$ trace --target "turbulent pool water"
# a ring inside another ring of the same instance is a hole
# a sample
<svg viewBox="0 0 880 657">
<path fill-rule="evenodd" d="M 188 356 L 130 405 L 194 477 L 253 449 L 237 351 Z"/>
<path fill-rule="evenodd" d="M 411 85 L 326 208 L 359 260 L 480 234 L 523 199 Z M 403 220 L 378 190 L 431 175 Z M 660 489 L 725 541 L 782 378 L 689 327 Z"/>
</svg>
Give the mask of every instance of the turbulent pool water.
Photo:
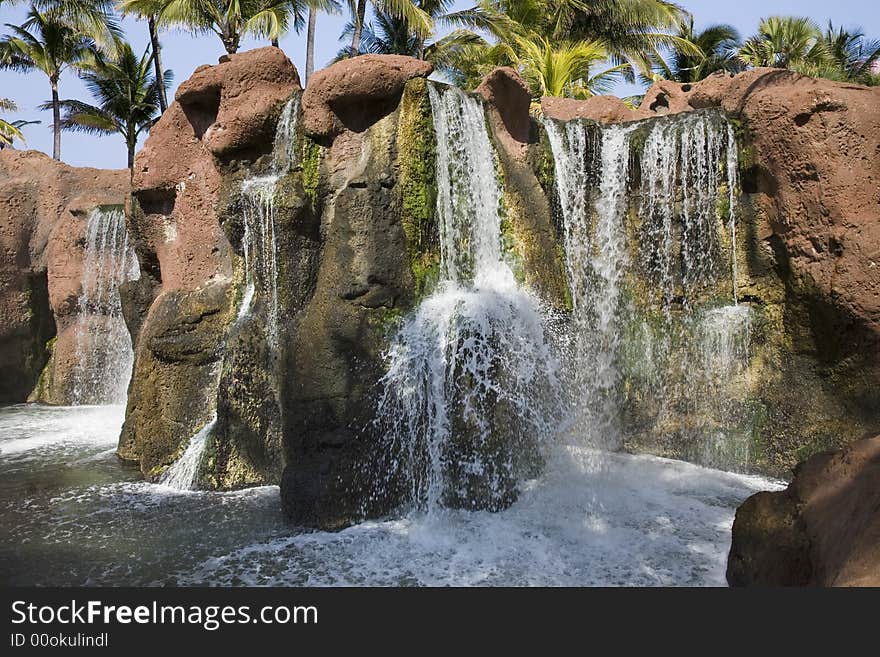
<svg viewBox="0 0 880 657">
<path fill-rule="evenodd" d="M 114 453 L 123 412 L 120 407 L 64 407 L 15 406 L 0 409 L 0 579 L 4 584 L 73 585 L 169 584 L 197 585 L 722 585 L 734 508 L 751 492 L 776 487 L 776 482 L 653 457 L 595 452 L 580 446 L 558 445 L 543 476 L 527 482 L 518 502 L 501 513 L 444 510 L 366 522 L 337 533 L 300 532 L 283 521 L 275 486 L 228 493 L 184 492 L 141 481 L 137 472 L 119 465 Z"/>
</svg>

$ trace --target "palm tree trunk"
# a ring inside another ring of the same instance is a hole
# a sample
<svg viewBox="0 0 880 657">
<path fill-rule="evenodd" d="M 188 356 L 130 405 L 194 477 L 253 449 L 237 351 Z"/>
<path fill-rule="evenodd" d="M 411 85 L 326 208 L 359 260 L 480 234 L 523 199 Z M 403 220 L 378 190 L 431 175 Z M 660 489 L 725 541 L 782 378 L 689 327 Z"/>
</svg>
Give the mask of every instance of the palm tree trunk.
<svg viewBox="0 0 880 657">
<path fill-rule="evenodd" d="M 136 147 L 136 140 L 129 137 L 127 138 L 128 158 L 128 167 L 131 171 L 133 169 Z"/>
<path fill-rule="evenodd" d="M 358 54 L 362 30 L 365 18 L 366 8 L 366 0 L 358 0 L 356 12 L 356 18 L 351 47 L 353 56 Z"/>
<path fill-rule="evenodd" d="M 275 38 L 274 38 L 272 39 L 271 40 L 271 45 L 277 48 L 281 47 L 280 46 L 279 43 L 279 39 Z"/>
<path fill-rule="evenodd" d="M 152 48 L 152 57 L 155 69 L 155 76 L 160 90 L 159 97 L 161 113 L 164 113 L 168 106 L 164 78 L 164 73 L 161 61 L 161 47 L 156 26 L 155 16 L 150 16 L 148 23 L 149 31 Z"/>
<path fill-rule="evenodd" d="M 58 92 L 57 78 L 53 77 L 50 79 L 52 95 L 53 117 L 53 131 L 54 135 L 53 148 L 53 158 L 60 161 L 61 157 L 61 133 L 60 102 Z"/>
<path fill-rule="evenodd" d="M 309 10 L 307 33 L 307 47 L 305 73 L 305 83 L 307 84 L 309 79 L 314 71 L 314 52 L 317 11 L 311 6 Z"/>
</svg>

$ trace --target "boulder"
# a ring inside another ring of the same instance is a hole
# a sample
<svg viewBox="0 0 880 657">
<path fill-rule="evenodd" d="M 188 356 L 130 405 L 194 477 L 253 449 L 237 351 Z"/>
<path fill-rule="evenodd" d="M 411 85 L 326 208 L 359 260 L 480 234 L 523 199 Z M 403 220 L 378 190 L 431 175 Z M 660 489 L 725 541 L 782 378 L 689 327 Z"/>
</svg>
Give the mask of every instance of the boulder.
<svg viewBox="0 0 880 657">
<path fill-rule="evenodd" d="M 406 82 L 415 77 L 427 77 L 433 70 L 433 65 L 428 62 L 401 55 L 364 55 L 340 61 L 315 73 L 310 80 L 302 99 L 303 123 L 305 135 L 327 144 L 344 131 L 362 132 L 395 109 L 399 102 Z"/>
<path fill-rule="evenodd" d="M 222 158 L 241 151 L 271 144 L 280 107 L 289 97 L 292 90 L 300 88 L 300 80 L 296 68 L 280 49 L 271 46 L 222 57 L 218 66 L 200 66 L 178 89 L 175 97 L 193 128 L 195 135 L 213 155 Z"/>
<path fill-rule="evenodd" d="M 0 247 L 4 256 L 0 265 L 0 368 L 4 373 L 0 385 L 0 402 L 22 402 L 34 392 L 34 399 L 54 403 L 69 403 L 70 358 L 59 358 L 57 367 L 49 365 L 44 377 L 46 385 L 34 390 L 51 354 L 46 343 L 58 333 L 52 345 L 58 354 L 72 354 L 75 337 L 72 329 L 76 316 L 81 289 L 86 217 L 96 206 L 125 204 L 129 188 L 129 171 L 71 167 L 40 152 L 3 149 L 0 153 Z"/>
<path fill-rule="evenodd" d="M 727 572 L 728 583 L 735 586 L 757 585 L 880 586 L 880 436 L 853 443 L 841 450 L 815 455 L 798 466 L 793 480 L 786 490 L 774 493 L 762 492 L 751 497 L 737 510 Z"/>
</svg>

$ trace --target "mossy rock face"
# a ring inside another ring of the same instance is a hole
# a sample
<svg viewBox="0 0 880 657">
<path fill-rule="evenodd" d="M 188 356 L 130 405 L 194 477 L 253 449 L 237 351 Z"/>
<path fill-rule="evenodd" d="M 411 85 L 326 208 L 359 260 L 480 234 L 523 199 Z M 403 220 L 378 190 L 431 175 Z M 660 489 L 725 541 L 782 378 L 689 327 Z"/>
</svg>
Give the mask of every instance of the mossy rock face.
<svg viewBox="0 0 880 657">
<path fill-rule="evenodd" d="M 401 220 L 406 237 L 407 249 L 417 297 L 426 295 L 438 280 L 440 259 L 439 244 L 439 233 L 437 224 L 436 142 L 426 79 L 416 77 L 406 83 L 400 106 L 396 137 L 397 151 L 396 165 L 398 181 L 396 186 L 400 204 Z"/>
<path fill-rule="evenodd" d="M 182 453 L 192 435 L 209 421 L 215 407 L 220 368 L 227 332 L 234 318 L 234 285 L 219 281 L 191 292 L 171 291 L 161 294 L 150 309 L 150 320 L 141 331 L 135 350 L 137 376 L 130 385 L 127 414 L 118 450 L 119 456 L 125 460 L 138 461 L 145 476 L 154 480 Z"/>
</svg>

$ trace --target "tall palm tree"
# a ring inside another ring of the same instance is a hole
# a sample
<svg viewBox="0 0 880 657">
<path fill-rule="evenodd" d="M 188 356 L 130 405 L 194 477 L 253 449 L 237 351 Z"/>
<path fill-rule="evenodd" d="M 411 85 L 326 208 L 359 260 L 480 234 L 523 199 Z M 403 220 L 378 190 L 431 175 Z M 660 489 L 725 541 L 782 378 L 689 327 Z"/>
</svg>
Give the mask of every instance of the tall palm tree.
<svg viewBox="0 0 880 657">
<path fill-rule="evenodd" d="M 113 16 L 111 0 L 27 0 L 32 7 L 54 20 L 65 23 L 75 30 L 88 34 L 95 42 L 97 48 L 106 52 L 112 52 L 116 43 L 124 36 L 117 19 Z M 9 4 L 23 4 L 26 0 L 5 0 Z"/>
<path fill-rule="evenodd" d="M 157 26 L 178 26 L 196 33 L 214 33 L 221 41 L 228 55 L 238 51 L 242 37 L 248 34 L 275 40 L 288 29 L 292 22 L 302 24 L 305 4 L 304 0 L 160 0 L 162 7 L 156 19 Z"/>
<path fill-rule="evenodd" d="M 682 51 L 679 47 L 672 46 L 669 67 L 671 79 L 685 83 L 698 81 L 717 71 L 738 71 L 743 67 L 736 55 L 741 42 L 739 33 L 733 26 L 725 24 L 716 24 L 708 26 L 700 32 L 695 32 L 692 15 L 679 28 L 678 36 L 696 45 L 701 51 L 699 55 Z"/>
<path fill-rule="evenodd" d="M 125 15 L 133 15 L 147 21 L 154 68 L 154 73 L 159 84 L 160 92 L 160 101 L 161 111 L 164 113 L 168 106 L 166 87 L 163 78 L 164 74 L 161 57 L 161 45 L 158 33 L 158 18 L 165 4 L 165 0 L 119 0 L 116 7 Z"/>
<path fill-rule="evenodd" d="M 339 0 L 305 0 L 308 7 L 306 50 L 305 84 L 314 72 L 314 52 L 317 14 L 321 11 L 332 13 L 337 13 L 340 9 L 340 5 Z"/>
<path fill-rule="evenodd" d="M 53 113 L 53 157 L 59 161 L 61 157 L 61 124 L 58 85 L 61 74 L 68 66 L 76 66 L 95 52 L 95 43 L 92 38 L 51 14 L 44 14 L 32 6 L 24 23 L 20 26 L 5 24 L 10 34 L 0 39 L 0 68 L 28 72 L 37 68 L 49 78 L 52 96 L 51 105 Z"/>
<path fill-rule="evenodd" d="M 787 16 L 771 16 L 760 21 L 757 34 L 749 38 L 739 50 L 738 57 L 744 64 L 757 67 L 764 66 L 783 68 L 796 68 L 802 66 L 820 66 L 828 63 L 830 55 L 818 26 L 811 18 Z"/>
<path fill-rule="evenodd" d="M 60 105 L 64 115 L 61 121 L 61 129 L 101 135 L 120 133 L 126 141 L 129 169 L 133 166 L 136 147 L 139 136 L 151 127 L 160 114 L 161 88 L 152 71 L 152 55 L 150 46 L 139 59 L 128 43 L 121 43 L 117 54 L 113 59 L 95 58 L 81 77 L 97 103 L 93 105 L 77 100 L 63 100 Z M 171 71 L 164 71 L 164 84 L 169 84 L 173 76 Z"/>
</svg>

